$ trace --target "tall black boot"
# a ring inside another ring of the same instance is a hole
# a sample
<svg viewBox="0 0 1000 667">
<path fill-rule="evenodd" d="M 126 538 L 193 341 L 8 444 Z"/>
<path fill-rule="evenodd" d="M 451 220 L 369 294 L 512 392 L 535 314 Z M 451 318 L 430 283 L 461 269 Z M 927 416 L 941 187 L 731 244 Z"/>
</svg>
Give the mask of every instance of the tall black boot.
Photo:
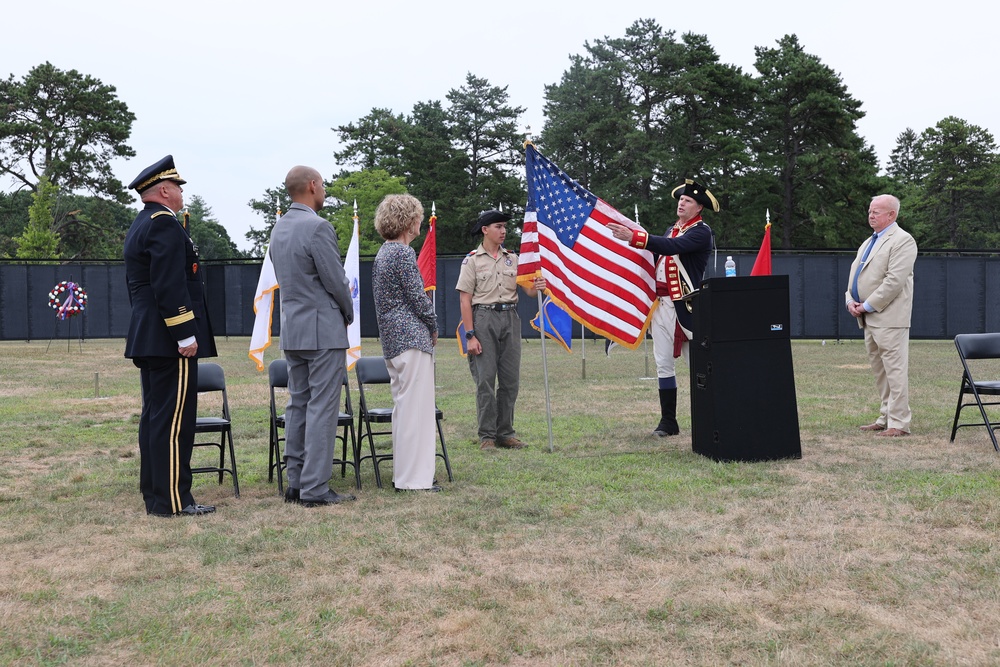
<svg viewBox="0 0 1000 667">
<path fill-rule="evenodd" d="M 661 410 L 661 418 L 659 423 L 653 433 L 660 437 L 670 436 L 679 434 L 679 426 L 676 420 L 676 410 L 677 388 L 659 390 L 659 398 Z"/>
</svg>

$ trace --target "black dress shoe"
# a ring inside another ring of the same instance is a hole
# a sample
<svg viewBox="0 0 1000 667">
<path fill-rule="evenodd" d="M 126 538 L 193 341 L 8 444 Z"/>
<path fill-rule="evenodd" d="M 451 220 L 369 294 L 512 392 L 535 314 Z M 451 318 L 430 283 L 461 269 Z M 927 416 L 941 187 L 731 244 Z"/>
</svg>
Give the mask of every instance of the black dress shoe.
<svg viewBox="0 0 1000 667">
<path fill-rule="evenodd" d="M 284 499 L 285 503 L 291 503 L 298 504 L 301 502 L 300 497 L 300 489 L 291 487 L 288 487 L 285 492 Z"/>
<path fill-rule="evenodd" d="M 216 510 L 215 506 L 210 506 L 198 504 L 191 504 L 182 509 L 178 514 L 191 515 L 200 515 L 214 513 Z"/>
<path fill-rule="evenodd" d="M 324 496 L 316 499 L 300 499 L 301 504 L 305 507 L 310 508 L 314 507 L 332 505 L 355 500 L 355 496 L 348 494 L 338 494 L 332 491 L 328 491 Z"/>
</svg>

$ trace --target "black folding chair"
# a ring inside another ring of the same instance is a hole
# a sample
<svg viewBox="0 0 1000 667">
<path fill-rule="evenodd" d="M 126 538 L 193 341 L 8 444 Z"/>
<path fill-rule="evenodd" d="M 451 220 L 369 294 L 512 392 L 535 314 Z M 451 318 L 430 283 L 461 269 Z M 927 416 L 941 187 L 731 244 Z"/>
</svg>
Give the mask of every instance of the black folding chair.
<svg viewBox="0 0 1000 667">
<path fill-rule="evenodd" d="M 225 472 L 232 476 L 235 496 L 239 498 L 237 467 L 232 434 L 232 427 L 224 372 L 221 366 L 215 363 L 199 363 L 198 368 L 198 394 L 206 394 L 214 392 L 221 392 L 221 416 L 198 416 L 196 422 L 194 447 L 217 447 L 219 451 L 219 465 L 192 467 L 192 473 L 218 473 L 219 484 L 223 483 Z M 198 435 L 219 433 L 219 441 L 198 442 Z M 227 441 L 230 456 L 231 468 L 226 468 L 225 457 Z M 199 400 L 199 411 L 204 402 Z"/>
<path fill-rule="evenodd" d="M 384 357 L 359 357 L 355 366 L 358 384 L 359 396 L 358 423 L 358 455 L 367 437 L 370 453 L 359 457 L 359 462 L 368 459 L 372 460 L 374 468 L 377 488 L 383 488 L 379 466 L 382 461 L 390 460 L 394 457 L 391 452 L 377 451 L 375 443 L 375 436 L 391 436 L 392 409 L 391 398 L 386 399 L 383 394 L 378 399 L 391 402 L 388 407 L 375 407 L 370 404 L 371 393 L 366 395 L 365 386 L 390 385 L 390 378 Z M 442 451 L 435 454 L 444 461 L 449 482 L 454 481 L 442 428 L 443 413 L 439 408 L 435 408 L 436 423 Z M 388 429 L 374 430 L 376 424 L 390 425 Z"/>
<path fill-rule="evenodd" d="M 279 414 L 277 410 L 276 397 L 276 389 L 287 389 L 288 382 L 287 365 L 285 359 L 275 359 L 268 366 L 270 402 L 269 466 L 268 475 L 268 483 L 272 482 L 276 473 L 277 475 L 279 493 L 284 494 L 282 475 L 284 466 L 283 461 L 281 444 L 284 440 L 283 433 L 285 425 L 285 420 L 283 412 Z"/>
<path fill-rule="evenodd" d="M 276 473 L 279 494 L 284 494 L 283 473 L 285 466 L 281 444 L 284 440 L 285 418 L 284 413 L 278 414 L 275 389 L 287 389 L 288 383 L 287 363 L 285 359 L 275 359 L 269 366 L 270 406 L 270 436 L 269 469 L 268 482 L 272 481 Z M 342 390 L 344 408 L 339 412 L 337 430 L 334 435 L 342 444 L 342 456 L 333 460 L 333 466 L 340 465 L 342 478 L 346 477 L 346 466 L 351 465 L 354 471 L 357 490 L 361 488 L 359 457 L 360 453 L 360 445 L 356 438 L 354 419 L 348 377 L 346 373 Z M 350 439 L 352 458 L 348 459 L 347 452 L 348 438 Z"/>
<path fill-rule="evenodd" d="M 975 380 L 970 369 L 969 360 L 1000 360 L 1000 333 L 985 333 L 983 334 L 960 334 L 955 337 L 955 343 L 964 371 L 950 441 L 954 442 L 958 428 L 970 426 L 985 426 L 988 432 L 995 450 L 1000 452 L 995 431 L 1000 427 L 1000 422 L 991 421 L 985 407 L 1000 405 L 1000 400 L 984 401 L 982 396 L 1000 396 L 1000 381 L 992 380 Z M 978 406 L 982 421 L 959 423 L 960 414 L 963 409 L 971 406 Z M 974 401 L 963 402 L 964 397 L 969 394 L 973 395 Z"/>
</svg>

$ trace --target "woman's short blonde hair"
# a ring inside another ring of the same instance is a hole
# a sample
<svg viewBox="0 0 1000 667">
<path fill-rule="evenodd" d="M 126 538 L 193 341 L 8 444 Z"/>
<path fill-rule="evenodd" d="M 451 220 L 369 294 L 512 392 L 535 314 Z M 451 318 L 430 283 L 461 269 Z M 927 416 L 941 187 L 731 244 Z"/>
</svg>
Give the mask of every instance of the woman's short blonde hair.
<svg viewBox="0 0 1000 667">
<path fill-rule="evenodd" d="M 423 217 L 423 207 L 419 200 L 408 194 L 394 194 L 385 196 L 377 208 L 374 221 L 375 229 L 384 240 L 394 240 L 398 238 L 417 221 L 421 221 Z"/>
</svg>

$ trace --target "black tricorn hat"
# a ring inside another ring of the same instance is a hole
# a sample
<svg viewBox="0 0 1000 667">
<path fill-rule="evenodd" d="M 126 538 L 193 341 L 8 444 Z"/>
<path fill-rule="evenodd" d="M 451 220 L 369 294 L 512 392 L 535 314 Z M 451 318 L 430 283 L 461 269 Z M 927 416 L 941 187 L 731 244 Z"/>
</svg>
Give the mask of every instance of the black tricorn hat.
<svg viewBox="0 0 1000 667">
<path fill-rule="evenodd" d="M 720 212 L 720 206 L 717 200 L 706 187 L 690 179 L 685 179 L 684 184 L 680 185 L 673 189 L 672 194 L 673 198 L 678 199 L 682 196 L 687 196 L 699 203 L 715 212 Z"/>
<path fill-rule="evenodd" d="M 495 209 L 492 209 L 480 212 L 479 217 L 470 225 L 470 233 L 474 235 L 481 232 L 481 228 L 492 224 L 496 222 L 506 222 L 512 219 L 510 215 Z"/>
<path fill-rule="evenodd" d="M 187 182 L 180 177 L 175 167 L 172 155 L 168 155 L 157 162 L 143 170 L 128 186 L 129 189 L 133 189 L 140 193 L 151 187 L 160 181 L 165 180 L 170 180 L 182 185 Z"/>
</svg>

